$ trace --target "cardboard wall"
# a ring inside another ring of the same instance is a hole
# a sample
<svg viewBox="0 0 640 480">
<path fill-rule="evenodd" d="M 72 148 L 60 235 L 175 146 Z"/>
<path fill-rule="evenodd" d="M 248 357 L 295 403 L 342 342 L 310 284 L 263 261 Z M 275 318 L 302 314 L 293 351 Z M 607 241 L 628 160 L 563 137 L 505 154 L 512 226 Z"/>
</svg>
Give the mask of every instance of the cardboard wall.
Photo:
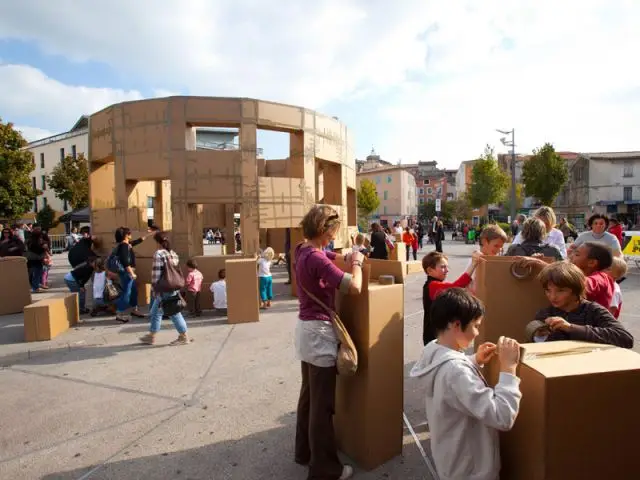
<svg viewBox="0 0 640 480">
<path fill-rule="evenodd" d="M 29 305 L 24 308 L 24 333 L 26 342 L 51 340 L 59 335 L 69 329 L 69 327 L 78 323 L 78 305 L 77 294 L 73 293 L 58 294 Z"/>
<path fill-rule="evenodd" d="M 259 321 L 259 311 L 257 267 L 255 259 L 249 258 L 244 259 L 232 259 L 225 262 L 226 273 L 228 316 L 228 323 L 246 323 Z"/>
<path fill-rule="evenodd" d="M 31 295 L 31 289 L 29 281 L 26 258 L 22 257 L 0 257 L 0 315 L 19 313 L 23 311 L 24 307 L 30 304 L 32 300 Z"/>
</svg>

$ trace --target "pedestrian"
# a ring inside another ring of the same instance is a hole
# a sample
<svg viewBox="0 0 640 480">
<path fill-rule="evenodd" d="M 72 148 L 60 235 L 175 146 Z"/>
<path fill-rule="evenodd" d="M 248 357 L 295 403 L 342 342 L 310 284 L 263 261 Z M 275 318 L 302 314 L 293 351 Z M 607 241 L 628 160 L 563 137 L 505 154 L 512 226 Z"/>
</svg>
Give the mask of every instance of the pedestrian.
<svg viewBox="0 0 640 480">
<path fill-rule="evenodd" d="M 187 299 L 187 303 L 190 309 L 189 314 L 193 317 L 197 317 L 201 316 L 200 294 L 203 280 L 203 275 L 198 269 L 197 262 L 193 258 L 188 260 L 186 264 L 188 272 L 185 278 L 185 286 Z"/>
<path fill-rule="evenodd" d="M 267 247 L 262 253 L 257 262 L 259 282 L 260 308 L 270 308 L 273 297 L 272 283 L 271 264 L 275 254 L 273 248 Z"/>
</svg>

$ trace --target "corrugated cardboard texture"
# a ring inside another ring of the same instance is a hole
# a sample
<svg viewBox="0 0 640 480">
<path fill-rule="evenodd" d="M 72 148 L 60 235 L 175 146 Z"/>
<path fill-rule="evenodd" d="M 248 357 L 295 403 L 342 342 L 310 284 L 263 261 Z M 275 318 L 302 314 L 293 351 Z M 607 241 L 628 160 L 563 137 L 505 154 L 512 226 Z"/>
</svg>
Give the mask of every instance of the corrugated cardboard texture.
<svg viewBox="0 0 640 480">
<path fill-rule="evenodd" d="M 77 323 L 77 301 L 73 302 L 67 299 L 68 295 L 58 295 L 41 300 L 24 308 L 24 323 L 25 341 L 27 342 L 51 340 L 70 328 L 70 320 L 75 316 L 76 320 L 73 324 Z"/>
<path fill-rule="evenodd" d="M 373 259 L 367 259 L 366 261 L 370 266 L 370 272 L 371 278 L 374 282 L 381 275 L 393 275 L 396 284 L 400 284 L 404 283 L 406 273 L 405 272 L 404 262 L 387 260 Z"/>
<path fill-rule="evenodd" d="M 228 318 L 228 323 L 242 323 L 255 322 L 259 321 L 259 310 L 257 268 L 255 259 L 248 258 L 246 259 L 236 259 L 225 261 L 227 290 Z"/>
<path fill-rule="evenodd" d="M 365 470 L 371 470 L 402 453 L 403 433 L 403 396 L 404 284 L 384 285 L 369 283 L 370 266 L 365 264 L 362 294 L 341 296 L 339 302 L 339 313 L 357 348 L 359 359 L 358 371 L 354 377 L 338 377 L 336 397 L 335 430 L 339 448 Z"/>
<path fill-rule="evenodd" d="M 27 266 L 27 260 L 23 257 L 0 257 L 0 284 L 0 315 L 19 313 L 23 311 L 23 308 L 31 303 L 31 288 L 29 282 Z"/>
<path fill-rule="evenodd" d="M 512 431 L 501 434 L 502 480 L 563 480 L 570 479 L 591 480 L 636 478 L 637 462 L 637 435 L 640 428 L 640 411 L 634 401 L 640 394 L 640 355 L 632 351 L 606 345 L 562 341 L 524 345 L 526 354 L 519 369 L 523 396 L 518 417 Z M 536 352 L 548 354 L 543 358 L 527 359 L 526 356 Z M 583 352 L 553 356 L 549 354 L 566 352 L 574 349 Z"/>
<path fill-rule="evenodd" d="M 151 283 L 144 283 L 140 282 L 138 277 L 136 280 L 136 284 L 138 293 L 138 305 L 141 306 L 149 305 L 151 302 Z"/>
<path fill-rule="evenodd" d="M 422 267 L 422 262 L 420 261 L 409 261 L 411 262 L 406 262 L 406 267 L 407 275 L 419 273 L 424 273 L 424 271 Z"/>
<path fill-rule="evenodd" d="M 389 252 L 388 256 L 390 260 L 406 262 L 406 245 L 400 241 L 400 242 L 396 241 L 394 244 L 394 249 Z"/>
<path fill-rule="evenodd" d="M 137 281 L 140 283 L 151 283 L 151 278 L 153 259 L 151 258 L 140 258 L 136 257 L 136 265 L 135 272 L 137 276 Z"/>
<path fill-rule="evenodd" d="M 476 286 L 476 295 L 485 305 L 486 313 L 480 328 L 480 332 L 475 341 L 476 348 L 485 341 L 496 342 L 501 335 L 513 338 L 519 342 L 526 342 L 525 333 L 525 328 L 528 323 L 533 320 L 537 311 L 549 305 L 540 283 L 535 274 L 525 279 L 517 279 L 512 275 L 511 270 L 513 263 L 517 261 L 516 257 L 497 257 L 486 257 L 478 266 L 475 277 Z"/>
<path fill-rule="evenodd" d="M 64 301 L 67 314 L 67 319 L 70 326 L 76 326 L 79 322 L 79 301 L 78 294 L 69 292 L 70 293 L 63 293 L 54 295 L 54 297 L 62 297 Z"/>
<path fill-rule="evenodd" d="M 351 214 L 347 215 L 347 186 L 355 189 L 355 160 L 347 128 L 337 120 L 300 107 L 242 98 L 169 97 L 116 104 L 92 115 L 89 122 L 90 200 L 93 229 L 104 234 L 120 226 L 139 229 L 122 211 L 103 212 L 132 205 L 143 206 L 149 189 L 133 191 L 127 186 L 129 182 L 139 180 L 171 183 L 171 199 L 167 201 L 167 194 L 160 195 L 156 184 L 156 199 L 162 197 L 155 220 L 162 228 L 174 231 L 173 246 L 182 258 L 202 254 L 202 245 L 198 229 L 204 220 L 191 205 L 214 204 L 236 204 L 241 215 L 242 251 L 251 255 L 259 249 L 259 228 L 294 227 L 316 200 L 315 183 L 315 159 L 323 161 L 326 176 L 327 202 L 338 205 L 345 222 L 336 242 L 336 248 L 343 247 L 347 224 L 355 225 L 353 191 L 350 198 Z M 239 129 L 240 148 L 236 150 L 195 151 L 195 126 L 235 127 Z M 272 163 L 257 159 L 257 129 L 288 131 L 291 137 L 289 158 Z M 265 180 L 271 176 L 297 186 L 295 190 L 279 188 L 263 191 Z"/>
</svg>

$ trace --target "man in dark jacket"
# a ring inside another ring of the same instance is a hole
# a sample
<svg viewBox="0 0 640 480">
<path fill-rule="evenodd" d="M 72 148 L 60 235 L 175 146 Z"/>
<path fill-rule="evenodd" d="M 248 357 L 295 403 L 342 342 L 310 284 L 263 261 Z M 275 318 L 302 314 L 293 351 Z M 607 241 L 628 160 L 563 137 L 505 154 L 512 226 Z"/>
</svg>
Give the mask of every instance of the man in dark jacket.
<svg viewBox="0 0 640 480">
<path fill-rule="evenodd" d="M 70 248 L 68 255 L 68 260 L 73 269 L 74 268 L 86 261 L 91 257 L 96 257 L 97 256 L 93 249 L 93 244 L 94 240 L 90 233 L 90 228 L 87 225 L 80 230 L 81 237 L 74 246 Z"/>
<path fill-rule="evenodd" d="M 84 314 L 89 312 L 86 308 L 86 299 L 85 284 L 91 280 L 94 271 L 97 258 L 94 254 L 93 256 L 88 257 L 86 262 L 82 262 L 76 266 L 69 272 L 65 275 L 64 280 L 67 286 L 71 292 L 78 293 L 80 314 Z"/>
</svg>

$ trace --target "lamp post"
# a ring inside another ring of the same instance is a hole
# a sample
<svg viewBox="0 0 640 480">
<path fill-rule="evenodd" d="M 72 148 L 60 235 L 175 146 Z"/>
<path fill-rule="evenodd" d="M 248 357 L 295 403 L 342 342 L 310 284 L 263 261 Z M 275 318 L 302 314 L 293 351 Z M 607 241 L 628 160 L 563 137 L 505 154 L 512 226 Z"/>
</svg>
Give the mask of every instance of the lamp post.
<svg viewBox="0 0 640 480">
<path fill-rule="evenodd" d="M 506 146 L 511 147 L 511 189 L 510 196 L 511 200 L 510 205 L 510 210 L 511 222 L 515 221 L 516 211 L 516 165 L 515 142 L 515 128 L 509 131 L 505 131 L 497 129 L 496 131 L 504 135 L 501 139 L 501 143 Z M 507 139 L 506 135 L 511 135 L 511 140 Z"/>
</svg>

